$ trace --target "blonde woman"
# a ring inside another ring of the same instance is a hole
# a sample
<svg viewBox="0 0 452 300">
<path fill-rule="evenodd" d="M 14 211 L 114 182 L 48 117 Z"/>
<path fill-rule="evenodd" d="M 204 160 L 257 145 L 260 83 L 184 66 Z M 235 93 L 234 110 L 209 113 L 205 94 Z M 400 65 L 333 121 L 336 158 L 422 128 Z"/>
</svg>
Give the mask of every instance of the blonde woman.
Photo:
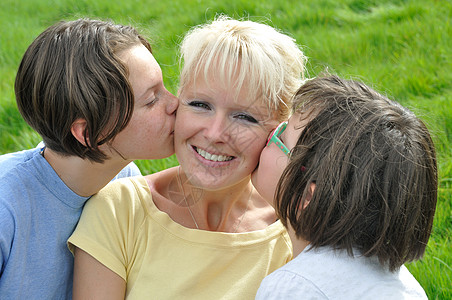
<svg viewBox="0 0 452 300">
<path fill-rule="evenodd" d="M 154 174 L 112 184 L 98 194 L 86 207 L 78 227 L 69 241 L 75 247 L 75 266 L 74 299 L 119 299 L 254 299 L 258 286 L 265 276 L 292 259 L 290 239 L 282 224 L 277 220 L 274 210 L 256 191 L 250 181 L 250 174 L 256 168 L 260 154 L 271 130 L 288 117 L 291 97 L 303 80 L 305 57 L 292 38 L 267 25 L 250 21 L 239 21 L 221 17 L 210 23 L 192 29 L 186 36 L 181 46 L 183 65 L 180 84 L 180 102 L 175 125 L 175 149 L 180 166 Z"/>
</svg>

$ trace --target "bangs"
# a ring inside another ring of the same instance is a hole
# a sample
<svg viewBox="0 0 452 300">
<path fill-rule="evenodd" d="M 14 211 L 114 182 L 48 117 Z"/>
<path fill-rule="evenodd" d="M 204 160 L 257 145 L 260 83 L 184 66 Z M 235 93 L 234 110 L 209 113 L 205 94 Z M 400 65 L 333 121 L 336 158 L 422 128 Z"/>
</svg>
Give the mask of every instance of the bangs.
<svg viewBox="0 0 452 300">
<path fill-rule="evenodd" d="M 196 84 L 195 79 L 202 78 L 207 85 L 213 78 L 222 83 L 229 90 L 234 91 L 237 100 L 242 87 L 246 87 L 245 91 L 248 99 L 255 99 L 261 101 L 272 114 L 276 112 L 279 120 L 287 117 L 288 105 L 292 95 L 287 95 L 288 76 L 292 76 L 292 72 L 287 70 L 287 60 L 281 59 L 283 50 L 275 46 L 270 33 L 268 39 L 257 38 L 252 30 L 246 36 L 238 26 L 246 22 L 236 22 L 232 21 L 226 26 L 216 29 L 217 24 L 213 22 L 209 31 L 202 27 L 195 27 L 184 39 L 181 46 L 181 72 L 179 94 L 188 86 Z"/>
</svg>

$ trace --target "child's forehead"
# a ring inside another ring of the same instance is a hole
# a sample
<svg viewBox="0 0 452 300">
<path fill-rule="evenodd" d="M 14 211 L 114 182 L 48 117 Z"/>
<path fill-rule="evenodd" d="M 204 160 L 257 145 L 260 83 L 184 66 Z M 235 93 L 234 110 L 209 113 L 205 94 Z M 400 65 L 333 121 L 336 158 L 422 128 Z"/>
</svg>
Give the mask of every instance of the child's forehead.
<svg viewBox="0 0 452 300">
<path fill-rule="evenodd" d="M 286 128 L 282 134 L 282 139 L 283 141 L 289 149 L 296 147 L 298 139 L 299 139 L 300 135 L 306 126 L 310 119 L 298 112 L 295 112 L 289 119 Z"/>
<path fill-rule="evenodd" d="M 307 113 L 309 112 L 304 112 L 297 111 L 291 115 L 288 121 L 288 123 L 287 127 L 292 129 L 290 131 L 296 132 L 297 138 L 297 139 L 308 124 L 315 116 L 312 114 Z"/>
<path fill-rule="evenodd" d="M 304 127 L 310 120 L 311 120 L 315 117 L 313 113 L 309 111 L 298 111 L 300 110 L 296 111 L 290 116 L 288 121 L 292 123 L 293 124 L 303 124 Z"/>
</svg>

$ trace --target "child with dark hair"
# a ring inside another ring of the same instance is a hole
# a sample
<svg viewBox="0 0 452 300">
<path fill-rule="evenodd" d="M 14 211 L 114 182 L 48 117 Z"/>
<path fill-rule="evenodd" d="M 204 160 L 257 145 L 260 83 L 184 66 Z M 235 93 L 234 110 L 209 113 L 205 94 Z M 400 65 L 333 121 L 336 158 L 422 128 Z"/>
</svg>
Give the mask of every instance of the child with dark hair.
<svg viewBox="0 0 452 300">
<path fill-rule="evenodd" d="M 24 120 L 42 137 L 43 143 L 36 148 L 0 155 L 0 299 L 72 299 L 73 259 L 66 243 L 80 217 L 83 207 L 90 197 L 114 179 L 140 175 L 140 170 L 132 161 L 136 159 L 161 159 L 174 153 L 173 132 L 178 99 L 164 88 L 161 68 L 153 56 L 149 42 L 133 27 L 97 20 L 80 19 L 71 21 L 61 21 L 47 28 L 30 44 L 22 59 L 17 72 L 15 88 L 17 106 Z"/>
<path fill-rule="evenodd" d="M 358 81 L 342 79 L 332 75 L 326 75 L 308 81 L 298 90 L 294 98 L 294 111 L 289 121 L 281 124 L 271 135 L 261 155 L 259 167 L 252 175 L 254 186 L 262 196 L 273 203 L 278 216 L 289 232 L 293 245 L 295 259 L 265 278 L 260 287 L 256 299 L 406 299 L 426 299 L 425 292 L 403 264 L 421 258 L 425 250 L 431 231 L 437 198 L 437 169 L 434 145 L 426 126 L 410 111 Z"/>
</svg>

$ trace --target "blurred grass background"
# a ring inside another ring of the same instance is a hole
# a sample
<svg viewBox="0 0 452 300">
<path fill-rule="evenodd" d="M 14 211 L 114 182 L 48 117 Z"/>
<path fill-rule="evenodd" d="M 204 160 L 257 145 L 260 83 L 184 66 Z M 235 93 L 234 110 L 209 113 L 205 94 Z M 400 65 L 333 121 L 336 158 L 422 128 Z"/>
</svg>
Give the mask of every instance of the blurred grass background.
<svg viewBox="0 0 452 300">
<path fill-rule="evenodd" d="M 312 1 L 264 0 L 254 1 L 244 0 L 214 1 L 192 0 L 156 1 L 122 0 L 118 1 L 96 0 L 3 0 L 0 15 L 0 154 L 33 147 L 40 141 L 40 137 L 25 124 L 17 110 L 14 97 L 14 78 L 21 58 L 31 41 L 47 27 L 62 19 L 68 20 L 80 17 L 97 18 L 137 26 L 151 41 L 155 56 L 163 70 L 165 84 L 171 92 L 177 93 L 179 67 L 178 62 L 178 45 L 185 32 L 191 27 L 210 20 L 220 13 L 236 18 L 245 18 L 268 24 L 295 38 L 309 58 L 308 76 L 311 77 L 326 69 L 345 77 L 360 79 L 411 109 L 426 122 L 433 136 L 437 148 L 440 179 L 438 204 L 432 235 L 424 259 L 407 265 L 409 269 L 425 289 L 429 299 L 452 299 L 451 277 L 452 273 L 451 233 L 452 225 L 452 85 L 452 2 L 448 0 L 324 0 Z M 174 156 L 167 159 L 154 161 L 137 161 L 138 165 L 144 174 L 154 172 L 178 164 Z"/>
</svg>

